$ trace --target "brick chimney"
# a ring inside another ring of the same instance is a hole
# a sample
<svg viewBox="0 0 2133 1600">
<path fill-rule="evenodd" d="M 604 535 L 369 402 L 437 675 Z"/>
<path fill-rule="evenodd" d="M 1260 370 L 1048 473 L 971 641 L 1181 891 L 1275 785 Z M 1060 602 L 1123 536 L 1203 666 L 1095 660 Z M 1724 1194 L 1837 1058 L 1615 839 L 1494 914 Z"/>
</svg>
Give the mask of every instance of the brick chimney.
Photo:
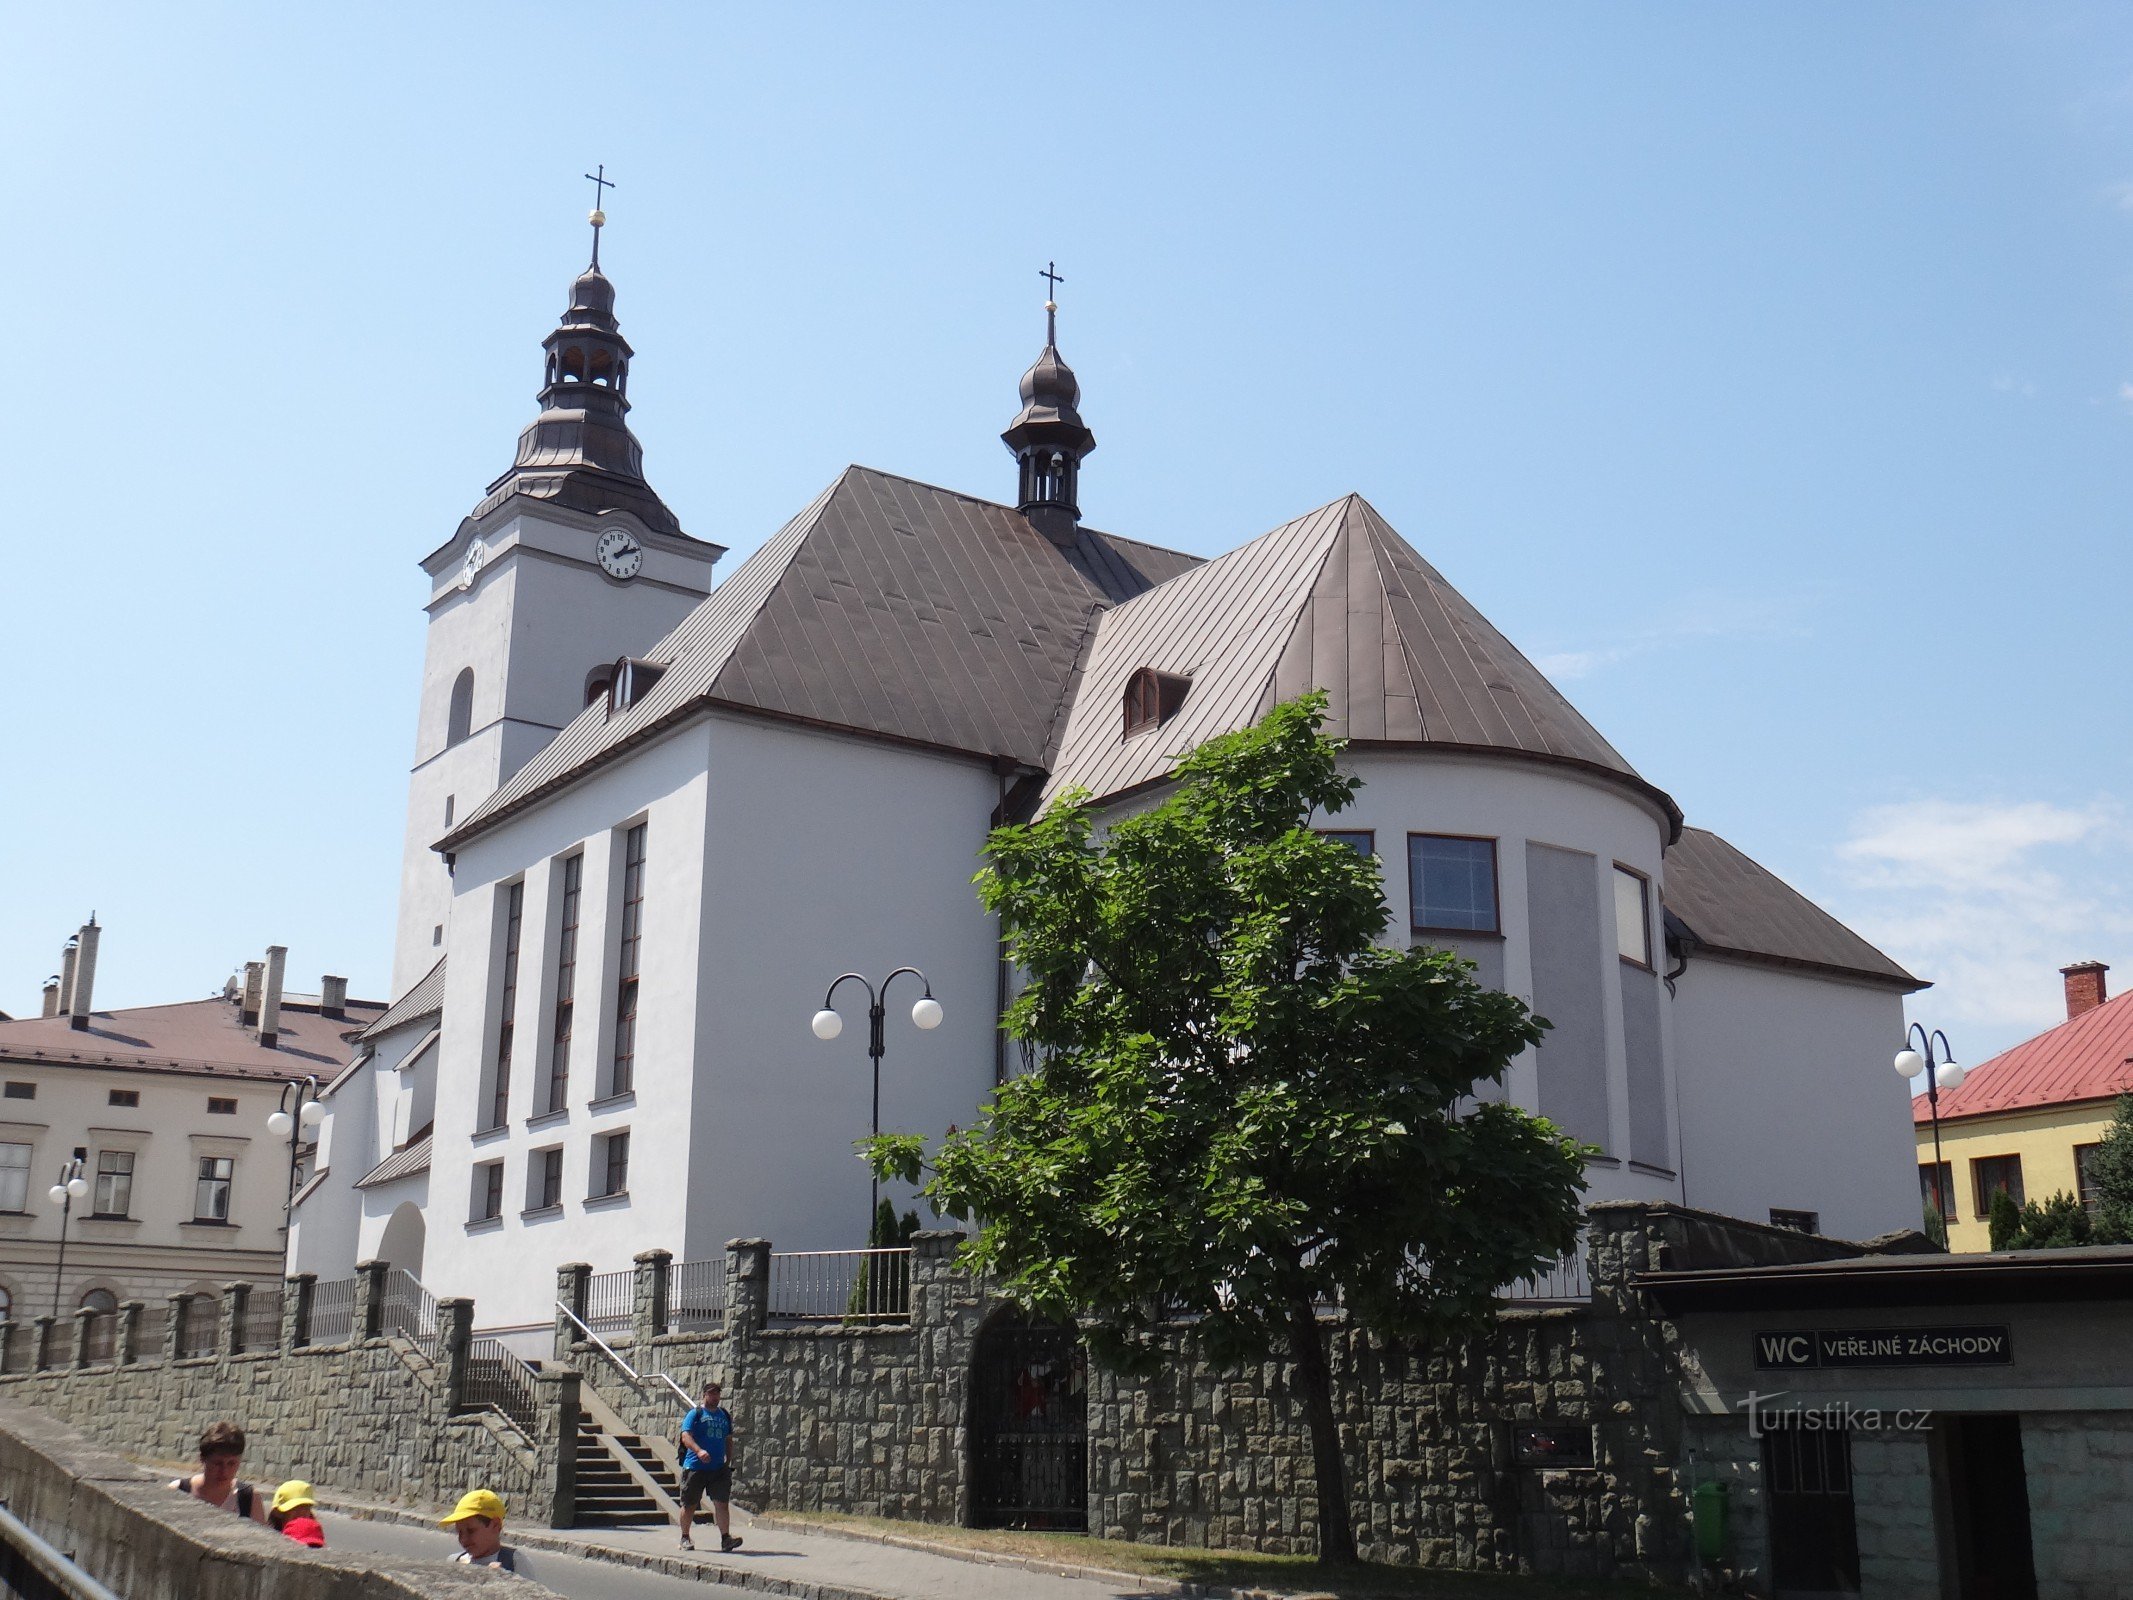
<svg viewBox="0 0 2133 1600">
<path fill-rule="evenodd" d="M 321 1015 L 327 1019 L 345 1020 L 348 980 L 344 977 L 329 974 L 322 977 L 320 1008 Z"/>
<path fill-rule="evenodd" d="M 245 964 L 242 994 L 240 1001 L 240 1027 L 247 1029 L 254 1027 L 258 1021 L 264 974 L 264 962 L 252 961 Z"/>
<path fill-rule="evenodd" d="M 2067 1019 L 2072 1020 L 2102 1005 L 2108 999 L 2104 974 L 2110 969 L 2105 962 L 2086 959 L 2061 968 L 2064 985 Z"/>
<path fill-rule="evenodd" d="M 264 1048 L 275 1048 L 277 1044 L 285 974 L 286 947 L 276 945 L 267 948 L 263 988 L 259 1014 L 259 1039 Z"/>
<path fill-rule="evenodd" d="M 71 1027 L 76 1030 L 87 1030 L 93 1003 L 93 988 L 100 935 L 100 930 L 93 915 L 78 933 L 78 948 L 74 969 L 72 991 L 68 1008 Z"/>
</svg>

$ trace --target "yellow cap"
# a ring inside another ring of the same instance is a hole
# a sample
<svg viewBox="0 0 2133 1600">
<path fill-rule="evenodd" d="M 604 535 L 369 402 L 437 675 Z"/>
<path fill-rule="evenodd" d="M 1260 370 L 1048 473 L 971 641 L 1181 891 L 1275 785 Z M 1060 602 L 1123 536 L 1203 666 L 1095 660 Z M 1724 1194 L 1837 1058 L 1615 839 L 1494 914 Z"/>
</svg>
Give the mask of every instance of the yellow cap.
<svg viewBox="0 0 2133 1600">
<path fill-rule="evenodd" d="M 441 1525 L 449 1526 L 472 1517 L 482 1517 L 502 1522 L 505 1515 L 505 1504 L 502 1498 L 493 1492 L 485 1489 L 475 1489 L 463 1495 L 450 1515 L 441 1520 Z"/>
<path fill-rule="evenodd" d="M 281 1484 L 274 1493 L 271 1504 L 271 1510 L 277 1513 L 284 1513 L 303 1507 L 317 1505 L 312 1484 L 301 1480 L 291 1480 Z"/>
</svg>

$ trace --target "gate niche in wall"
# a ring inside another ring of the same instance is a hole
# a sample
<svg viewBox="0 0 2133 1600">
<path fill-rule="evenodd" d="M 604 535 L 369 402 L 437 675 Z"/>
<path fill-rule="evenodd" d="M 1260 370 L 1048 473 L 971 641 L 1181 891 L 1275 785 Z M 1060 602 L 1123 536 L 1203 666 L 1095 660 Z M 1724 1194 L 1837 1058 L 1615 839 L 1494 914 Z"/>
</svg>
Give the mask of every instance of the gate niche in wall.
<svg viewBox="0 0 2133 1600">
<path fill-rule="evenodd" d="M 972 1522 L 973 1526 L 1082 1531 L 1087 1527 L 1087 1406 L 1085 1354 L 1073 1328 L 1036 1320 L 1010 1307 L 994 1316 L 980 1332 L 973 1357 L 970 1429 Z"/>
</svg>

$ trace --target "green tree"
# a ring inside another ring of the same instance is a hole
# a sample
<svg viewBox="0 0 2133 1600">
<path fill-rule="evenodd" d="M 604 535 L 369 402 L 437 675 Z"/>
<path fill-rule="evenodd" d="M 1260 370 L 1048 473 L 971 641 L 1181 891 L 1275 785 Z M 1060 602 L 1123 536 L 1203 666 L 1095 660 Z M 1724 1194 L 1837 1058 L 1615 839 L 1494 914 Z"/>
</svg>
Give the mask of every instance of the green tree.
<svg viewBox="0 0 2133 1600">
<path fill-rule="evenodd" d="M 2087 1169 L 2096 1191 L 2099 1204 L 2096 1231 L 2099 1242 L 2124 1243 L 2133 1242 L 2133 1095 L 2118 1096 L 2114 1117 Z"/>
<path fill-rule="evenodd" d="M 2022 1231 L 2021 1211 L 2005 1188 L 1994 1189 L 1988 1210 L 1989 1246 L 1994 1252 L 2017 1248 Z"/>
<path fill-rule="evenodd" d="M 879 1172 L 918 1182 L 936 1213 L 982 1220 L 963 1262 L 997 1276 L 1007 1296 L 1042 1315 L 1076 1320 L 1097 1359 L 1132 1373 L 1159 1365 L 1158 1326 L 1182 1316 L 1215 1361 L 1288 1360 L 1312 1439 L 1322 1561 L 1348 1563 L 1356 1557 L 1320 1307 L 1341 1305 L 1353 1326 L 1410 1343 L 1486 1326 L 1498 1287 L 1549 1265 L 1576 1245 L 1585 1147 L 1520 1109 L 1472 1098 L 1545 1028 L 1516 998 L 1478 986 L 1468 964 L 1443 951 L 1379 947 L 1388 918 L 1375 862 L 1311 831 L 1312 821 L 1347 807 L 1360 784 L 1338 772 L 1339 745 L 1320 736 L 1324 697 L 1308 696 L 1183 758 L 1169 799 L 1113 825 L 1098 843 L 1085 794 L 1066 795 L 1034 823 L 995 830 L 978 883 L 1028 981 L 1005 1017 L 1010 1034 L 1034 1047 L 1038 1068 L 1001 1086 L 974 1126 L 941 1142 L 928 1170 L 917 1135 L 886 1135 L 868 1150 Z"/>
<path fill-rule="evenodd" d="M 861 1262 L 848 1302 L 846 1316 L 853 1319 L 909 1313 L 909 1257 L 897 1257 L 868 1257 Z M 915 1211 L 907 1211 L 899 1217 L 891 1200 L 884 1198 L 878 1200 L 867 1243 L 871 1249 L 908 1249 L 913 1236 L 919 1229 L 919 1219 Z"/>
<path fill-rule="evenodd" d="M 2019 1230 L 2006 1249 L 2053 1249 L 2080 1246 L 2095 1242 L 2093 1224 L 2087 1210 L 2075 1196 L 2061 1190 L 2042 1203 L 2032 1200 L 2021 1208 Z"/>
<path fill-rule="evenodd" d="M 1948 1248 L 1948 1238 L 1945 1220 L 1930 1198 L 1924 1202 L 1922 1209 L 1922 1230 L 1927 1238 L 1938 1249 L 1945 1252 Z"/>
</svg>

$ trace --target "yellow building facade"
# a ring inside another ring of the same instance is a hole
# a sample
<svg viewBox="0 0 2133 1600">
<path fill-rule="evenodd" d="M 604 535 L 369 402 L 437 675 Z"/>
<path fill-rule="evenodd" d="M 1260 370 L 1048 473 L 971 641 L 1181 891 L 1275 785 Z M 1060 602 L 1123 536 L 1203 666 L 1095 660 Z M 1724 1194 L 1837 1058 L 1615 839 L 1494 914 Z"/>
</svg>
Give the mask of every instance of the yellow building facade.
<svg viewBox="0 0 2133 1600">
<path fill-rule="evenodd" d="M 1943 1209 L 1951 1252 L 1982 1252 L 1990 1249 L 1989 1210 L 1992 1191 L 2012 1175 L 2014 1199 L 2044 1201 L 2061 1191 L 2091 1203 L 2081 1172 L 2082 1152 L 2100 1143 L 2115 1114 L 2115 1098 L 2080 1103 L 2035 1106 L 1995 1113 L 1941 1119 L 1940 1146 L 1948 1197 Z M 1928 1120 L 1916 1124 L 1922 1207 L 1929 1207 L 1934 1144 L 1932 1124 Z"/>
</svg>

